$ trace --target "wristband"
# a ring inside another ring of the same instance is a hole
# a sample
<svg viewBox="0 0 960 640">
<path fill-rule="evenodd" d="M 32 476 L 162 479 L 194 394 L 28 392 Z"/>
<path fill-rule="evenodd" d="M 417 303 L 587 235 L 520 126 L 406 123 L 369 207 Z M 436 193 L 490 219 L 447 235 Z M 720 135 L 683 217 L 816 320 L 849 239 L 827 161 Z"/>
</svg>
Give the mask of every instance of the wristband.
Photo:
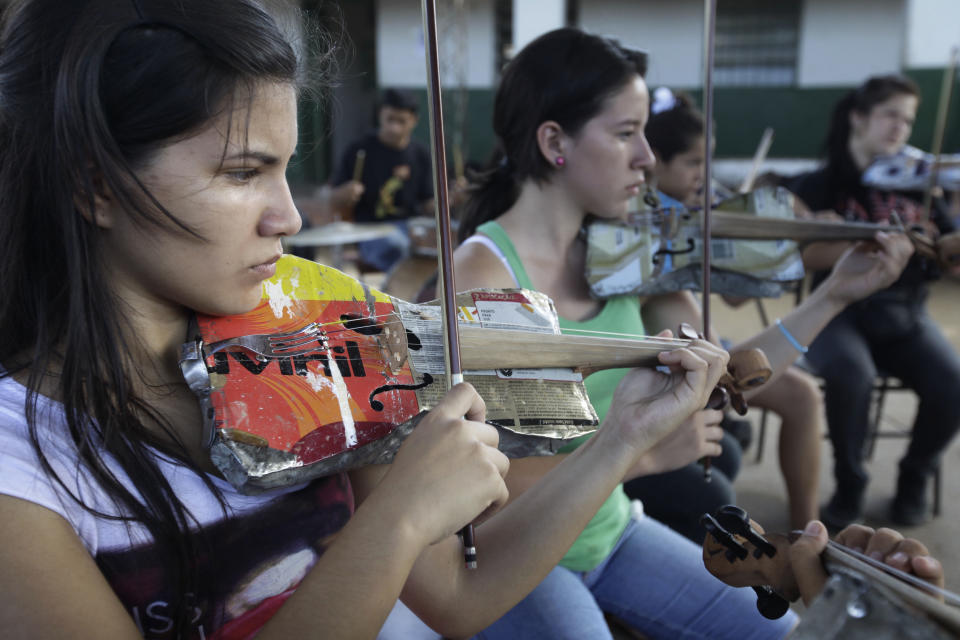
<svg viewBox="0 0 960 640">
<path fill-rule="evenodd" d="M 783 335 L 793 348 L 802 354 L 806 354 L 808 351 L 808 347 L 804 346 L 788 331 L 779 318 L 776 318 L 775 323 Z"/>
</svg>

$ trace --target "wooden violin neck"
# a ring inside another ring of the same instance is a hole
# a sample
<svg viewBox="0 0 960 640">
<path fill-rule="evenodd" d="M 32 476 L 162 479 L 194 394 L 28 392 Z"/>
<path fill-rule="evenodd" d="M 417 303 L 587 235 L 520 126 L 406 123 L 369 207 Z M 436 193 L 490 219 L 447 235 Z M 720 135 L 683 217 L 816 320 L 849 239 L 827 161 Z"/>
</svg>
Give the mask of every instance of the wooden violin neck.
<svg viewBox="0 0 960 640">
<path fill-rule="evenodd" d="M 638 339 L 549 334 L 524 331 L 480 328 L 461 324 L 460 333 L 461 358 L 464 370 L 510 369 L 515 368 L 575 368 L 586 374 L 602 369 L 643 366 L 658 366 L 658 353 L 686 346 L 690 341 L 655 338 Z"/>
<path fill-rule="evenodd" d="M 720 211 L 713 212 L 712 235 L 719 237 L 764 240 L 790 239 L 800 242 L 843 240 L 853 241 L 872 239 L 877 231 L 892 232 L 901 232 L 900 228 L 895 226 L 852 222 L 837 223 L 813 220 L 768 218 Z"/>
</svg>

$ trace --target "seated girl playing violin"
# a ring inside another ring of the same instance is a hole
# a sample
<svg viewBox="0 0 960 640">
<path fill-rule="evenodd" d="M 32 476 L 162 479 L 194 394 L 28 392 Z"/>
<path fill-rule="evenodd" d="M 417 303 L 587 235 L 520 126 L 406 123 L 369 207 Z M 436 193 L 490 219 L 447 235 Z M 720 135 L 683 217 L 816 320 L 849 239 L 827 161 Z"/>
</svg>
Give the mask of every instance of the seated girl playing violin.
<svg viewBox="0 0 960 640">
<path fill-rule="evenodd" d="M 818 498 L 820 435 L 823 431 L 821 393 L 813 377 L 794 366 L 788 366 L 778 378 L 766 384 L 749 399 L 751 405 L 770 409 L 781 417 L 779 459 L 789 498 L 791 527 L 800 528 L 818 515 Z M 645 133 L 657 161 L 651 171 L 662 207 L 680 209 L 703 206 L 700 195 L 704 182 L 704 159 L 707 152 L 703 116 L 684 94 L 675 95 L 665 88 L 657 89 Z M 699 524 L 700 515 L 735 500 L 728 498 L 706 508 L 690 508 L 697 498 L 678 500 L 663 499 L 664 489 L 669 486 L 676 495 L 703 493 L 701 476 L 695 466 L 671 473 L 633 480 L 624 484 L 628 496 L 643 500 L 651 514 L 681 531 L 696 530 L 702 539 L 703 531 Z M 681 321 L 697 325 L 700 314 L 699 304 L 689 291 L 681 291 L 646 298 L 641 305 L 644 324 L 648 329 L 657 330 L 677 326 Z"/>
<path fill-rule="evenodd" d="M 530 287 L 547 293 L 557 305 L 561 328 L 642 335 L 645 328 L 638 298 L 624 295 L 600 302 L 591 298 L 584 274 L 585 246 L 579 231 L 588 212 L 606 218 L 624 218 L 630 202 L 644 186 L 644 172 L 653 166 L 654 156 L 643 134 L 649 111 L 644 54 L 621 47 L 617 42 L 568 28 L 549 32 L 530 43 L 507 65 L 495 100 L 493 127 L 505 159 L 490 171 L 468 202 L 460 232 L 468 238 L 455 252 L 458 290 L 481 287 Z M 528 598 L 484 632 L 481 637 L 610 638 L 602 613 L 609 612 L 650 637 L 783 637 L 790 626 L 760 618 L 751 599 L 706 581 L 697 546 L 646 516 L 635 518 L 622 488 L 618 486 L 555 570 Z M 893 281 L 912 250 L 905 238 L 878 234 L 879 251 L 853 250 L 838 264 L 824 289 L 782 321 L 797 341 L 808 342 L 845 304 Z M 720 438 L 716 412 L 699 409 L 688 415 L 688 424 L 697 438 L 673 440 L 653 466 L 632 468 L 622 479 L 682 467 L 696 459 Z M 514 497 L 551 480 L 543 475 L 563 461 L 564 455 L 514 460 L 506 480 Z M 613 391 L 626 370 L 597 373 L 586 380 L 587 390 L 599 414 L 619 412 L 622 399 Z M 792 345 L 776 327 L 749 340 L 741 347 L 761 347 L 779 373 L 797 356 Z M 566 449 L 569 456 L 590 443 L 589 439 Z M 563 500 L 556 505 L 558 512 L 567 510 Z"/>
<path fill-rule="evenodd" d="M 918 394 L 920 400 L 908 450 L 900 462 L 898 481 L 889 517 L 897 524 L 911 526 L 929 519 L 928 480 L 939 464 L 941 455 L 960 428 L 960 405 L 955 396 L 960 375 L 960 357 L 926 311 L 927 282 L 939 274 L 932 261 L 916 256 L 894 284 L 852 305 L 835 318 L 810 346 L 807 358 L 826 383 L 826 416 L 834 454 L 835 493 L 820 515 L 827 525 L 838 529 L 862 517 L 869 476 L 864 465 L 864 443 L 867 436 L 872 389 L 879 370 L 895 376 Z M 921 206 L 922 195 L 862 185 L 861 175 L 875 159 L 896 153 L 909 139 L 919 102 L 918 88 L 911 80 L 896 75 L 871 78 L 840 100 L 835 106 L 825 146 L 827 156 L 824 167 L 795 179 L 789 186 L 813 210 L 834 210 L 846 220 L 890 224 L 923 225 L 928 233 L 937 234 L 953 230 L 949 218 L 935 206 L 927 217 Z M 816 272 L 813 284 L 821 288 L 826 272 L 847 247 L 847 242 L 813 243 L 804 249 L 804 265 Z"/>
<path fill-rule="evenodd" d="M 229 316 L 254 309 L 281 253 L 281 241 L 301 226 L 284 176 L 297 144 L 297 96 L 305 72 L 292 35 L 279 28 L 297 19 L 284 13 L 276 20 L 256 0 L 24 0 L 9 5 L 0 37 L 0 231 L 3 294 L 0 316 L 0 627 L 9 637 L 175 638 L 373 638 L 399 595 L 422 617 L 447 636 L 468 636 L 494 621 L 543 580 L 628 471 L 659 463 L 661 443 L 698 436 L 684 419 L 705 402 L 726 367 L 727 353 L 701 340 L 659 356 L 669 375 L 645 368 L 625 375 L 598 435 L 563 462 L 546 481 L 505 508 L 508 461 L 497 449 L 497 432 L 484 422 L 484 402 L 469 385 L 456 385 L 419 424 L 388 467 L 361 469 L 255 495 L 242 495 L 217 474 L 203 445 L 201 408 L 178 371 L 178 352 L 194 312 Z M 454 532 L 477 521 L 481 566 L 469 572 Z M 332 60 L 335 53 L 319 39 L 311 60 Z M 696 453 L 717 453 L 705 444 Z"/>
</svg>

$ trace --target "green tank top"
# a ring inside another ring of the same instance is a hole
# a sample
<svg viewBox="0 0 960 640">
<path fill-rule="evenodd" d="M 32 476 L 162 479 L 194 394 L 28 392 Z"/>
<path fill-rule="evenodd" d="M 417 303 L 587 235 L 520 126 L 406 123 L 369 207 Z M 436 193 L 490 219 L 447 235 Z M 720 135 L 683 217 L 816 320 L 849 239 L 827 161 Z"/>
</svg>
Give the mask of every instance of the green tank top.
<svg viewBox="0 0 960 640">
<path fill-rule="evenodd" d="M 592 570 L 609 555 L 628 523 L 631 516 L 630 503 L 620 484 L 604 503 L 559 564 L 574 571 L 583 572 Z M 643 335 L 644 331 L 640 312 L 639 299 L 635 296 L 618 296 L 607 300 L 597 315 L 585 321 L 579 322 L 559 317 L 560 328 L 628 334 Z M 589 398 L 602 422 L 609 409 L 616 386 L 629 369 L 609 369 L 594 373 L 584 381 Z M 507 260 L 520 287 L 529 289 L 533 287 L 513 244 L 506 232 L 496 221 L 489 221 L 479 226 L 477 231 L 489 237 L 497 246 Z M 562 448 L 560 452 L 571 452 L 591 436 L 583 436 Z"/>
</svg>

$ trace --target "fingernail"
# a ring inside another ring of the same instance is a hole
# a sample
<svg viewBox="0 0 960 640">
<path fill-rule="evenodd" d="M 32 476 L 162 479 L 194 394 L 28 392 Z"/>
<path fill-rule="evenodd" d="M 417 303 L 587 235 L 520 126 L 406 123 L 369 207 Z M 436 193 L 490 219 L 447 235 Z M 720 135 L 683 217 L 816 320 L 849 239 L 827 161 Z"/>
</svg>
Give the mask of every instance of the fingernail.
<svg viewBox="0 0 960 640">
<path fill-rule="evenodd" d="M 903 552 L 898 551 L 889 557 L 888 561 L 900 565 L 906 564 L 908 560 L 908 556 Z"/>
<path fill-rule="evenodd" d="M 823 529 L 823 524 L 815 520 L 808 523 L 808 524 L 804 530 L 804 535 L 818 537 Z"/>
<path fill-rule="evenodd" d="M 870 552 L 869 557 L 870 557 L 875 560 L 879 561 L 883 559 L 883 554 L 880 552 L 875 550 L 875 551 Z"/>
</svg>

